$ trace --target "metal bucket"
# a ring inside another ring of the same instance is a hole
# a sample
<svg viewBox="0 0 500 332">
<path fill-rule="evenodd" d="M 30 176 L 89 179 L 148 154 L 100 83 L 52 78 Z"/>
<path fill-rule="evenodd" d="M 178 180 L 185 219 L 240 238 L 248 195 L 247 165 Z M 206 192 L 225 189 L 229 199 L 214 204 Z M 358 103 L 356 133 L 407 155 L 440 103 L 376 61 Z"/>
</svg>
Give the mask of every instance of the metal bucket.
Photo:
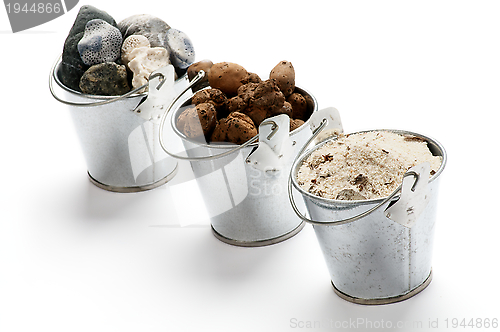
<svg viewBox="0 0 500 332">
<path fill-rule="evenodd" d="M 356 201 L 345 201 L 321 198 L 308 193 L 299 186 L 296 179 L 299 168 L 311 153 L 326 143 L 330 139 L 316 146 L 305 154 L 298 157 L 294 163 L 290 175 L 290 181 L 303 197 L 311 219 L 304 216 L 294 204 L 293 195 L 291 199 L 294 209 L 302 219 L 312 223 L 330 274 L 331 282 L 337 295 L 346 300 L 360 304 L 384 304 L 397 302 L 410 298 L 427 287 L 432 280 L 431 262 L 436 214 L 439 178 L 445 166 L 447 157 L 443 146 L 432 138 L 406 131 L 390 130 L 397 133 L 412 135 L 426 140 L 433 155 L 442 156 L 442 162 L 438 171 L 428 180 L 416 172 L 406 172 L 402 185 L 386 198 Z M 403 196 L 413 195 L 411 190 L 418 185 L 426 187 L 425 205 L 419 195 L 412 201 L 420 214 L 411 223 L 397 222 L 393 221 L 389 212 Z M 410 179 L 410 175 L 414 176 L 417 180 Z"/>
<path fill-rule="evenodd" d="M 93 184 L 105 190 L 117 192 L 137 192 L 155 188 L 167 182 L 174 177 L 177 171 L 177 161 L 166 154 L 159 145 L 159 115 L 154 118 L 145 118 L 144 113 L 152 114 L 162 111 L 166 106 L 188 83 L 186 75 L 182 76 L 174 82 L 173 75 L 173 68 L 164 67 L 151 75 L 148 83 L 122 96 L 116 97 L 88 95 L 68 88 L 59 80 L 60 58 L 53 66 L 49 79 L 49 87 L 54 98 L 62 103 L 67 105 L 72 117 L 86 162 L 89 178 Z M 148 93 L 139 93 L 140 89 L 149 85 Z M 154 81 L 156 89 L 152 86 Z M 172 78 L 167 77 L 172 73 Z"/>
<path fill-rule="evenodd" d="M 270 245 L 283 241 L 297 234 L 306 225 L 295 214 L 290 206 L 286 192 L 288 175 L 299 148 L 311 135 L 308 122 L 289 133 L 289 118 L 285 114 L 266 119 L 259 127 L 259 134 L 242 145 L 206 144 L 189 139 L 177 128 L 176 120 L 185 107 L 191 104 L 191 98 L 177 108 L 172 116 L 171 123 L 174 131 L 181 139 L 188 157 L 173 154 L 162 144 L 167 153 L 180 159 L 190 160 L 192 169 L 195 176 L 207 210 L 210 215 L 211 226 L 214 236 L 224 242 L 232 245 L 250 247 Z M 269 152 L 267 146 L 279 145 L 285 136 L 291 146 L 283 153 Z M 314 103 L 313 114 L 317 109 L 317 103 L 315 98 L 305 90 L 297 88 L 300 93 L 310 96 Z"/>
</svg>

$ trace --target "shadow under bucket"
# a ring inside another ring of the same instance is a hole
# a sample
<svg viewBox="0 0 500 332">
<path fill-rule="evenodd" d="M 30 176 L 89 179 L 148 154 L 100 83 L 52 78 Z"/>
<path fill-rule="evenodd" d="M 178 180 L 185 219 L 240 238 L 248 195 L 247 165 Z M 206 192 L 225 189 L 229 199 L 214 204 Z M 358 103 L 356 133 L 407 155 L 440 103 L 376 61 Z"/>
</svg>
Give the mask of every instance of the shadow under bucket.
<svg viewBox="0 0 500 332">
<path fill-rule="evenodd" d="M 285 114 L 266 119 L 259 127 L 259 143 L 256 142 L 257 136 L 241 145 L 199 142 L 188 138 L 178 129 L 176 120 L 183 110 L 192 103 L 190 98 L 176 109 L 171 119 L 173 130 L 183 143 L 187 157 L 175 156 L 181 159 L 189 160 L 208 213 L 209 211 L 212 230 L 216 238 L 231 245 L 250 247 L 264 246 L 281 242 L 297 234 L 306 225 L 297 216 L 290 206 L 287 194 L 288 175 L 299 148 L 311 135 L 309 128 L 309 121 L 293 131 L 289 133 L 289 118 Z M 265 168 L 255 166 L 262 161 L 257 152 L 264 138 L 274 135 L 275 130 L 285 135 L 290 147 L 279 169 L 272 166 Z M 317 112 L 317 103 L 314 97 L 306 91 L 297 87 L 296 91 L 311 98 L 313 102 L 311 113 Z M 280 124 L 282 129 L 275 129 L 276 122 Z M 286 125 L 286 133 L 282 130 Z"/>
<path fill-rule="evenodd" d="M 430 150 L 433 155 L 442 157 L 440 169 L 428 180 L 426 186 L 428 203 L 423 207 L 420 215 L 410 228 L 388 218 L 388 214 L 384 212 L 401 198 L 401 186 L 386 198 L 354 201 L 335 200 L 316 196 L 304 190 L 297 182 L 298 170 L 305 160 L 316 150 L 332 139 L 326 140 L 295 160 L 290 175 L 290 181 L 303 197 L 310 217 L 308 221 L 312 224 L 329 271 L 332 284 L 337 295 L 346 300 L 360 304 L 387 304 L 401 301 L 409 298 L 426 288 L 432 279 L 431 263 L 436 213 L 439 179 L 446 163 L 446 153 L 442 145 L 429 137 L 407 131 L 385 130 L 404 135 L 411 135 L 426 141 Z M 417 177 L 415 183 L 424 179 Z"/>
<path fill-rule="evenodd" d="M 177 161 L 166 154 L 159 144 L 159 123 L 140 116 L 138 108 L 147 106 L 151 109 L 163 109 L 174 96 L 188 84 L 186 75 L 182 76 L 172 84 L 164 84 L 159 82 L 166 77 L 154 79 L 152 74 L 149 83 L 149 91 L 145 93 L 135 93 L 125 96 L 103 96 L 89 95 L 66 87 L 59 79 L 59 73 L 61 64 L 60 59 L 53 66 L 49 79 L 49 85 L 51 92 L 55 99 L 66 105 L 70 112 L 86 162 L 90 181 L 95 185 L 106 190 L 116 192 L 137 192 L 152 189 L 164 184 L 173 178 L 177 171 Z M 164 67 L 156 72 L 170 74 L 173 69 Z M 158 81 L 158 92 L 151 86 L 153 81 Z M 153 90 L 156 98 L 148 102 Z M 159 89 L 163 84 L 163 89 Z"/>
</svg>

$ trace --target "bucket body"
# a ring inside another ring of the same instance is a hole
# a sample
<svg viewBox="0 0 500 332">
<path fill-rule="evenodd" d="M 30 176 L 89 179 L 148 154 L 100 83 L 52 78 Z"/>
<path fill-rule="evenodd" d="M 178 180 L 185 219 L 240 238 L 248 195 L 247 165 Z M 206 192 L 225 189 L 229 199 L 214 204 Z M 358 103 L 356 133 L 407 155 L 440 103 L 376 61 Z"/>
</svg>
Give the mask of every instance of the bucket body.
<svg viewBox="0 0 500 332">
<path fill-rule="evenodd" d="M 246 161 L 258 144 L 253 144 L 232 153 L 224 157 L 209 160 L 191 161 L 191 166 L 195 176 L 207 210 L 209 214 L 213 233 L 219 240 L 234 245 L 250 247 L 268 245 L 280 242 L 289 238 L 296 234 L 303 228 L 304 224 L 296 215 L 290 206 L 287 193 L 287 186 L 288 176 L 293 162 L 299 149 L 312 134 L 308 122 L 289 134 L 294 143 L 293 150 L 283 169 L 279 171 L 262 171 L 254 167 Z M 236 147 L 234 145 L 210 144 L 195 142 L 185 137 L 176 126 L 175 120 L 185 107 L 191 104 L 189 99 L 176 110 L 172 124 L 175 132 L 181 139 L 187 154 L 189 158 L 220 154 Z M 301 93 L 309 94 L 314 101 L 314 108 L 313 112 L 317 110 L 317 102 L 310 94 L 298 88 Z"/>
<path fill-rule="evenodd" d="M 154 188 L 167 182 L 176 174 L 178 161 L 166 154 L 159 144 L 159 124 L 143 119 L 133 111 L 148 95 L 144 94 L 135 94 L 123 99 L 103 105 L 90 107 L 82 107 L 68 106 L 86 162 L 89 177 L 92 183 L 103 189 L 118 192 L 133 192 L 146 190 Z M 62 84 L 58 77 L 59 62 L 54 68 L 52 79 L 56 82 L 57 92 L 65 101 L 81 103 L 89 103 L 107 100 L 115 97 L 89 95 L 70 89 Z M 188 85 L 187 78 L 183 77 L 175 81 L 174 89 L 180 91 Z"/>
<path fill-rule="evenodd" d="M 341 297 L 352 302 L 363 304 L 380 304 L 396 302 L 409 298 L 424 289 L 431 282 L 431 265 L 439 181 L 439 177 L 446 163 L 446 152 L 438 142 L 418 134 L 393 130 L 393 132 L 412 135 L 425 139 L 428 143 L 429 148 L 434 155 L 442 156 L 442 163 L 438 172 L 431 177 L 428 184 L 429 202 L 416 222 L 411 228 L 402 225 L 387 218 L 383 211 L 398 200 L 398 196 L 370 214 L 360 219 L 347 223 L 336 225 L 313 225 L 317 238 L 325 259 L 335 291 Z M 292 184 L 302 195 L 311 219 L 315 221 L 338 221 L 358 215 L 381 203 L 384 199 L 377 199 L 358 201 L 344 201 L 321 198 L 304 191 L 296 182 L 297 173 L 304 160 L 324 142 L 307 153 L 293 164 Z"/>
</svg>

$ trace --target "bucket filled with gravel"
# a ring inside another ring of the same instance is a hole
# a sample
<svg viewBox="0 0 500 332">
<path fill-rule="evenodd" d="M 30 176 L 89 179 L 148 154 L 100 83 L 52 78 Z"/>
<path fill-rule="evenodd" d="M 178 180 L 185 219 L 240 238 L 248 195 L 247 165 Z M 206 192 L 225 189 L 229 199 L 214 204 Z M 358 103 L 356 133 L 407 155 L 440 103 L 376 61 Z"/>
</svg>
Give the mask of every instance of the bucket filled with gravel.
<svg viewBox="0 0 500 332">
<path fill-rule="evenodd" d="M 161 19 L 148 14 L 133 15 L 118 22 L 106 12 L 89 5 L 81 7 L 64 43 L 62 54 L 54 64 L 49 77 L 49 88 L 55 99 L 65 105 L 70 111 L 87 165 L 88 175 L 92 183 L 103 189 L 116 192 L 136 192 L 155 188 L 169 181 L 176 174 L 178 162 L 164 153 L 159 144 L 159 119 L 172 99 L 187 86 L 187 67 L 194 62 L 194 48 L 186 34 L 171 27 Z"/>
<path fill-rule="evenodd" d="M 165 151 L 176 158 L 189 160 L 210 218 L 212 231 L 216 238 L 231 245 L 253 247 L 275 244 L 291 238 L 302 230 L 305 224 L 293 211 L 288 201 L 287 184 L 289 171 L 299 149 L 311 135 L 310 124 L 313 116 L 317 111 L 317 102 L 311 93 L 295 84 L 295 71 L 290 61 L 281 61 L 265 76 L 260 76 L 235 63 L 206 61 L 194 64 L 188 70 L 188 76 L 201 79 L 193 87 L 194 93 L 177 107 L 172 109 L 171 126 L 184 147 L 184 151 L 173 153 L 167 142 L 160 141 Z"/>
</svg>

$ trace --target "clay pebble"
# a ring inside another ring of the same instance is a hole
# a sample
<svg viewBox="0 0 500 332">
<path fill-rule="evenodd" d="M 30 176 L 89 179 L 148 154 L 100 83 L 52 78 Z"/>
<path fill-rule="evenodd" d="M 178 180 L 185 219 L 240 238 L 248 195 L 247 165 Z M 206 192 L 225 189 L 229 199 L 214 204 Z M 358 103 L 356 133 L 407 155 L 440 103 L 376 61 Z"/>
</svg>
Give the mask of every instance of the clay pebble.
<svg viewBox="0 0 500 332">
<path fill-rule="evenodd" d="M 275 80 L 280 89 L 285 96 L 289 96 L 294 91 L 295 87 L 295 73 L 293 65 L 288 61 L 282 61 L 274 67 L 270 73 L 269 79 Z"/>
<path fill-rule="evenodd" d="M 297 129 L 304 124 L 304 121 L 299 119 L 294 119 L 290 118 L 290 132 L 296 129 Z"/>
<path fill-rule="evenodd" d="M 227 97 L 219 89 L 209 88 L 196 92 L 192 99 L 192 104 L 211 103 L 214 105 L 217 112 L 218 118 L 222 117 L 226 113 L 227 105 Z"/>
<path fill-rule="evenodd" d="M 244 114 L 237 112 L 233 112 L 226 118 L 227 130 L 227 141 L 236 144 L 242 144 L 247 141 L 251 138 L 257 135 L 258 131 L 256 127 L 251 118 Z"/>
<path fill-rule="evenodd" d="M 177 126 L 186 137 L 200 141 L 205 141 L 205 136 L 209 137 L 212 133 L 217 124 L 216 111 L 214 105 L 210 103 L 202 103 L 193 107 L 189 107 L 180 114 L 177 120 Z"/>
<path fill-rule="evenodd" d="M 209 86 L 208 80 L 208 76 L 211 66 L 212 68 L 213 62 L 205 59 L 195 63 L 188 67 L 187 72 L 188 77 L 189 81 L 191 81 L 196 77 L 200 70 L 203 70 L 205 73 L 204 77 L 194 85 L 192 87 L 193 92 L 195 92 Z"/>
<path fill-rule="evenodd" d="M 222 118 L 217 122 L 213 132 L 210 138 L 211 143 L 212 142 L 223 142 L 227 141 L 227 135 L 228 127 L 226 122 L 227 118 Z"/>
<path fill-rule="evenodd" d="M 258 84 L 254 91 L 249 103 L 249 108 L 260 108 L 265 109 L 270 112 L 273 112 L 283 107 L 285 101 L 285 97 L 274 80 L 269 79 Z"/>
<path fill-rule="evenodd" d="M 245 68 L 240 65 L 234 63 L 226 62 L 222 62 L 212 65 L 208 77 L 209 83 L 211 87 L 219 89 L 227 95 L 232 97 L 237 94 L 238 88 L 243 85 L 243 80 L 247 78 L 248 74 Z"/>
<path fill-rule="evenodd" d="M 245 109 L 244 114 L 245 114 L 252 119 L 252 120 L 256 126 L 260 126 L 260 125 L 264 119 L 265 120 L 268 116 L 268 110 L 264 108 L 258 107 L 251 107 L 253 108 L 249 108 Z"/>
<path fill-rule="evenodd" d="M 301 94 L 294 92 L 287 99 L 287 103 L 288 101 L 291 105 L 293 110 L 292 112 L 292 116 L 291 117 L 299 119 L 306 119 L 306 118 L 308 114 L 308 107 L 307 102 L 304 96 Z"/>
</svg>

